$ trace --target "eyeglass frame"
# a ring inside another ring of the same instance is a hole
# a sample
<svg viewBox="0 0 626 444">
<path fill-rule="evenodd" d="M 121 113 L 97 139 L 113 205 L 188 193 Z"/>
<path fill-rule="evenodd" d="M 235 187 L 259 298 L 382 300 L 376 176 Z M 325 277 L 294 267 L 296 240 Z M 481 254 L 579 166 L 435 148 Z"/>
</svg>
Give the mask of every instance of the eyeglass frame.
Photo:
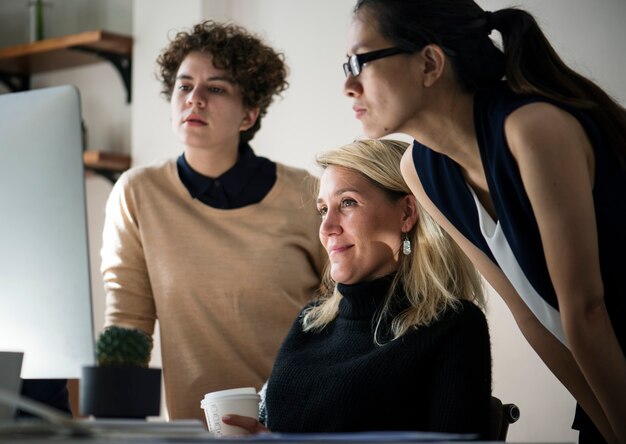
<svg viewBox="0 0 626 444">
<path fill-rule="evenodd" d="M 368 62 L 400 54 L 410 53 L 411 51 L 397 47 L 391 47 L 389 48 L 381 49 L 359 54 L 354 54 L 348 57 L 348 61 L 342 64 L 346 79 L 350 74 L 354 77 L 358 77 L 362 70 L 363 65 Z"/>
</svg>

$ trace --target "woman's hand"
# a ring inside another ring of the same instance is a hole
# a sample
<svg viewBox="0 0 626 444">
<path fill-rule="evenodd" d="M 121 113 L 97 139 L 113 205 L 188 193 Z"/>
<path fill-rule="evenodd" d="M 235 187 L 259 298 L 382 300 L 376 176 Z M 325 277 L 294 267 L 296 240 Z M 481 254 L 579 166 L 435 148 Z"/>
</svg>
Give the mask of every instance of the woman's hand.
<svg viewBox="0 0 626 444">
<path fill-rule="evenodd" d="M 222 420 L 225 424 L 242 428 L 246 430 L 250 434 L 269 433 L 270 431 L 262 424 L 255 418 L 233 414 L 232 414 L 222 416 Z"/>
</svg>

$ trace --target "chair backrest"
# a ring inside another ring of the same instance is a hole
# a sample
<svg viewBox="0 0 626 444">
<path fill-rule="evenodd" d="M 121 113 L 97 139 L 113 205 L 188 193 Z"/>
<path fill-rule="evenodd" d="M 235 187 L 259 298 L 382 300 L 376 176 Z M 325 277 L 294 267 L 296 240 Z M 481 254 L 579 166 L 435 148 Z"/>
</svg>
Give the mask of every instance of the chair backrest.
<svg viewBox="0 0 626 444">
<path fill-rule="evenodd" d="M 509 425 L 517 421 L 520 416 L 520 410 L 516 405 L 511 403 L 503 404 L 499 398 L 492 396 L 490 404 L 490 415 L 491 417 L 489 435 L 489 440 L 505 441 L 508 431 Z"/>
</svg>

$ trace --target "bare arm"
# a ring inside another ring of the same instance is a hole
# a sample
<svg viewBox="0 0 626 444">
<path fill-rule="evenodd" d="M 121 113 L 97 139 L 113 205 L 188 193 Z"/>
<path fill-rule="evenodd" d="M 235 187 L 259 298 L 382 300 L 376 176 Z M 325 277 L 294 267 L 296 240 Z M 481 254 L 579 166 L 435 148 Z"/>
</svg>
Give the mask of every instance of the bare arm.
<svg viewBox="0 0 626 444">
<path fill-rule="evenodd" d="M 423 188 L 415 170 L 411 150 L 408 149 L 402 160 L 402 172 L 405 180 L 422 206 L 453 238 L 480 272 L 502 298 L 511 311 L 519 328 L 529 343 L 548 367 L 572 394 L 583 407 L 609 442 L 617 442 L 612 430 L 603 411 L 569 350 L 565 347 L 549 332 L 545 329 L 525 304 L 502 272 L 485 254 L 462 235 L 447 219 L 432 202 L 428 197 Z"/>
<path fill-rule="evenodd" d="M 563 327 L 573 355 L 604 411 L 620 443 L 626 440 L 626 360 L 615 335 L 604 302 L 604 291 L 600 269 L 596 223 L 592 193 L 594 164 L 593 151 L 581 125 L 569 114 L 551 105 L 543 103 L 522 107 L 508 118 L 505 129 L 511 150 L 518 163 L 519 169 L 538 224 L 549 273 L 558 298 Z"/>
</svg>

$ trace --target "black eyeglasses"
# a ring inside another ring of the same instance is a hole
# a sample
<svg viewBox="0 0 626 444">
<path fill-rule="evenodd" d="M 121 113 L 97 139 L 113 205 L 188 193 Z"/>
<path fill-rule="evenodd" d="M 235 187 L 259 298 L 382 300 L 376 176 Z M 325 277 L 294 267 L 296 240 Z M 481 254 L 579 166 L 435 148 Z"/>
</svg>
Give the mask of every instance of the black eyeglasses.
<svg viewBox="0 0 626 444">
<path fill-rule="evenodd" d="M 346 78 L 350 73 L 354 78 L 360 75 L 363 64 L 379 59 L 403 53 L 408 53 L 411 52 L 397 47 L 393 47 L 360 54 L 354 54 L 349 57 L 347 62 L 343 64 L 343 68 Z"/>
</svg>

